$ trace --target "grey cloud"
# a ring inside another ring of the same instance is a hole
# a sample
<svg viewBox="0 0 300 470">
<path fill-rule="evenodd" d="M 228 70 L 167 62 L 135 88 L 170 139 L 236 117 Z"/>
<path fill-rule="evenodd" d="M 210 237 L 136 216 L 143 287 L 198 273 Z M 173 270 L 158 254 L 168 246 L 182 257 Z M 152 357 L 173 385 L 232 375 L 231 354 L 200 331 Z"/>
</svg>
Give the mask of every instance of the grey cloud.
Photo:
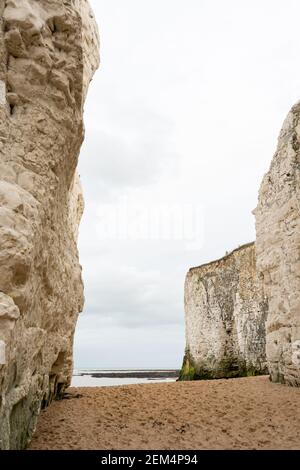
<svg viewBox="0 0 300 470">
<path fill-rule="evenodd" d="M 108 131 L 104 128 L 91 126 L 87 122 L 86 137 L 81 153 L 79 169 L 87 201 L 94 201 L 98 198 L 102 202 L 110 198 L 115 192 L 119 193 L 127 188 L 142 187 L 154 183 L 166 168 L 170 171 L 176 164 L 178 157 L 170 145 L 173 129 L 172 122 L 149 110 L 132 106 L 125 109 L 117 105 L 119 112 L 115 119 L 111 118 L 116 125 Z"/>
<path fill-rule="evenodd" d="M 177 324 L 183 327 L 183 306 L 181 295 L 177 296 L 171 296 L 170 293 L 174 289 L 181 291 L 182 279 L 172 276 L 168 273 L 164 276 L 155 271 L 145 271 L 129 266 L 108 266 L 97 271 L 97 275 L 91 279 L 86 283 L 86 296 L 87 300 L 85 308 L 87 312 L 101 316 L 103 318 L 110 318 L 116 324 L 134 328 L 141 326 L 156 325 Z M 101 257 L 98 262 L 101 263 Z"/>
<path fill-rule="evenodd" d="M 184 346 L 184 333 L 182 328 L 178 325 L 150 325 L 134 329 L 113 324 L 100 316 L 87 314 L 81 316 L 75 338 L 75 362 L 78 368 L 99 368 L 99 366 L 105 368 L 166 368 L 170 367 L 175 368 L 180 368 L 182 360 L 182 353 Z"/>
<path fill-rule="evenodd" d="M 86 139 L 80 159 L 80 168 L 85 194 L 86 208 L 80 232 L 80 251 L 86 287 L 86 304 L 77 329 L 75 347 L 77 365 L 131 367 L 179 366 L 184 344 L 183 282 L 187 268 L 219 257 L 239 245 L 254 238 L 254 222 L 250 212 L 255 206 L 260 181 L 270 162 L 282 121 L 290 106 L 299 99 L 298 22 L 300 10 L 298 1 L 253 0 L 242 4 L 239 0 L 189 1 L 187 7 L 181 0 L 125 1 L 90 0 L 101 25 L 102 67 L 92 84 L 86 109 Z M 205 230 L 203 248 L 189 253 L 182 243 L 140 243 L 108 241 L 104 242 L 97 237 L 97 208 L 100 203 L 115 202 L 127 192 L 132 192 L 138 201 L 146 204 L 153 197 L 179 202 L 183 200 L 199 202 L 205 206 Z"/>
</svg>

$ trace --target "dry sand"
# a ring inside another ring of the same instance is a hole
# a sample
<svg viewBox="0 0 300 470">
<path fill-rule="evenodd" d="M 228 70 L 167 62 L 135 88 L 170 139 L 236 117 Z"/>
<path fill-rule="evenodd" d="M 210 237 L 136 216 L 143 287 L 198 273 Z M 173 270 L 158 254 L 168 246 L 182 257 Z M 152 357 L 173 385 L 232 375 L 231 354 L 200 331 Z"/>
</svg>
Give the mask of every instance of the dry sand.
<svg viewBox="0 0 300 470">
<path fill-rule="evenodd" d="M 237 379 L 174 383 L 131 385 L 118 387 L 70 388 L 71 399 L 55 402 L 41 414 L 36 432 L 31 443 L 30 449 L 193 449 L 300 449 L 300 389 L 270 383 L 268 377 L 254 377 Z M 78 394 L 83 396 L 75 398 Z"/>
</svg>

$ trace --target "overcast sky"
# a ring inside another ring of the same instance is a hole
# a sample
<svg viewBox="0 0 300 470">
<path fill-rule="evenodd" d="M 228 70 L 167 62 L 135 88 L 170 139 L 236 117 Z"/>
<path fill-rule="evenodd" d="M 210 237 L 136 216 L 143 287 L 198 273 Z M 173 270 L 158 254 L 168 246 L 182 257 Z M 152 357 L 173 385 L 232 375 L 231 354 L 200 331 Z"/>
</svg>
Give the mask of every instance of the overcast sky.
<svg viewBox="0 0 300 470">
<path fill-rule="evenodd" d="M 275 150 L 280 127 L 289 109 L 300 97 L 299 29 L 300 5 L 297 0 L 91 0 L 100 29 L 101 43 L 101 66 L 92 83 L 85 108 L 86 139 L 82 149 L 79 168 L 85 195 L 86 207 L 81 227 L 79 248 L 84 277 L 86 301 L 84 312 L 79 319 L 75 341 L 75 366 L 102 368 L 135 367 L 180 368 L 184 349 L 183 285 L 186 272 L 191 267 L 214 259 L 255 237 L 252 209 L 256 206 L 259 185 Z"/>
</svg>

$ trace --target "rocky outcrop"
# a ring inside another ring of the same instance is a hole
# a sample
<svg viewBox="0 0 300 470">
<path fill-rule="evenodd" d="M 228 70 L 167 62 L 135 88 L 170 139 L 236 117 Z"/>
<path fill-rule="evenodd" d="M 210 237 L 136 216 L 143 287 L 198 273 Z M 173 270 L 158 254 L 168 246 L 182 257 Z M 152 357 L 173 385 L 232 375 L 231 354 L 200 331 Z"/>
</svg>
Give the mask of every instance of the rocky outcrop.
<svg viewBox="0 0 300 470">
<path fill-rule="evenodd" d="M 254 375 L 266 373 L 265 341 L 265 323 L 267 311 L 260 285 L 256 273 L 256 260 L 254 244 L 249 244 L 241 247 L 219 260 L 202 266 L 190 269 L 187 275 L 185 285 L 186 352 L 180 376 L 180 380 L 205 379 Z"/>
<path fill-rule="evenodd" d="M 274 382 L 280 382 L 300 386 L 300 237 L 300 102 L 292 108 L 285 121 L 279 137 L 278 147 L 268 172 L 265 176 L 260 189 L 258 206 L 254 212 L 256 217 L 257 246 L 257 267 L 268 303 L 268 315 L 266 327 L 266 347 L 269 371 L 271 378 Z"/>
<path fill-rule="evenodd" d="M 0 30 L 0 244 L 0 449 L 20 449 L 25 447 L 33 431 L 40 409 L 62 393 L 69 384 L 72 371 L 72 347 L 75 324 L 83 303 L 83 290 L 76 243 L 77 231 L 83 205 L 76 169 L 78 156 L 83 137 L 83 106 L 89 82 L 98 64 L 98 38 L 96 25 L 87 0 L 0 0 L 1 25 Z"/>
</svg>

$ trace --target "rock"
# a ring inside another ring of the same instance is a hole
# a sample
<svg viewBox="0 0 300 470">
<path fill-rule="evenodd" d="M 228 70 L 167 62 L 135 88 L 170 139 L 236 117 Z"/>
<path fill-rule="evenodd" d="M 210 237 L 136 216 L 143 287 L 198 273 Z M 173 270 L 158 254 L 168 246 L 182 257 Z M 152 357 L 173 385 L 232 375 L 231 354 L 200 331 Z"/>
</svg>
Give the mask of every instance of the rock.
<svg viewBox="0 0 300 470">
<path fill-rule="evenodd" d="M 265 338 L 265 323 L 267 311 L 260 285 L 256 273 L 256 266 L 255 247 L 253 243 L 243 246 L 221 259 L 189 270 L 185 283 L 186 352 L 180 376 L 180 380 L 207 379 L 256 375 L 266 373 Z"/>
<path fill-rule="evenodd" d="M 0 34 L 0 248 L 0 449 L 20 449 L 25 448 L 34 430 L 40 409 L 61 395 L 70 382 L 72 371 L 72 348 L 75 323 L 83 305 L 83 287 L 77 249 L 77 230 L 83 207 L 83 200 L 76 168 L 83 135 L 83 107 L 89 83 L 98 65 L 98 38 L 97 27 L 86 0 L 0 0 L 1 29 Z"/>
<path fill-rule="evenodd" d="M 258 204 L 255 210 L 257 239 L 256 245 L 257 253 L 257 267 L 268 303 L 268 315 L 266 329 L 266 348 L 269 371 L 272 381 L 285 383 L 292 385 L 300 386 L 300 239 L 300 102 L 292 108 L 285 121 L 279 137 L 277 149 L 268 172 L 265 176 L 261 185 Z"/>
</svg>

